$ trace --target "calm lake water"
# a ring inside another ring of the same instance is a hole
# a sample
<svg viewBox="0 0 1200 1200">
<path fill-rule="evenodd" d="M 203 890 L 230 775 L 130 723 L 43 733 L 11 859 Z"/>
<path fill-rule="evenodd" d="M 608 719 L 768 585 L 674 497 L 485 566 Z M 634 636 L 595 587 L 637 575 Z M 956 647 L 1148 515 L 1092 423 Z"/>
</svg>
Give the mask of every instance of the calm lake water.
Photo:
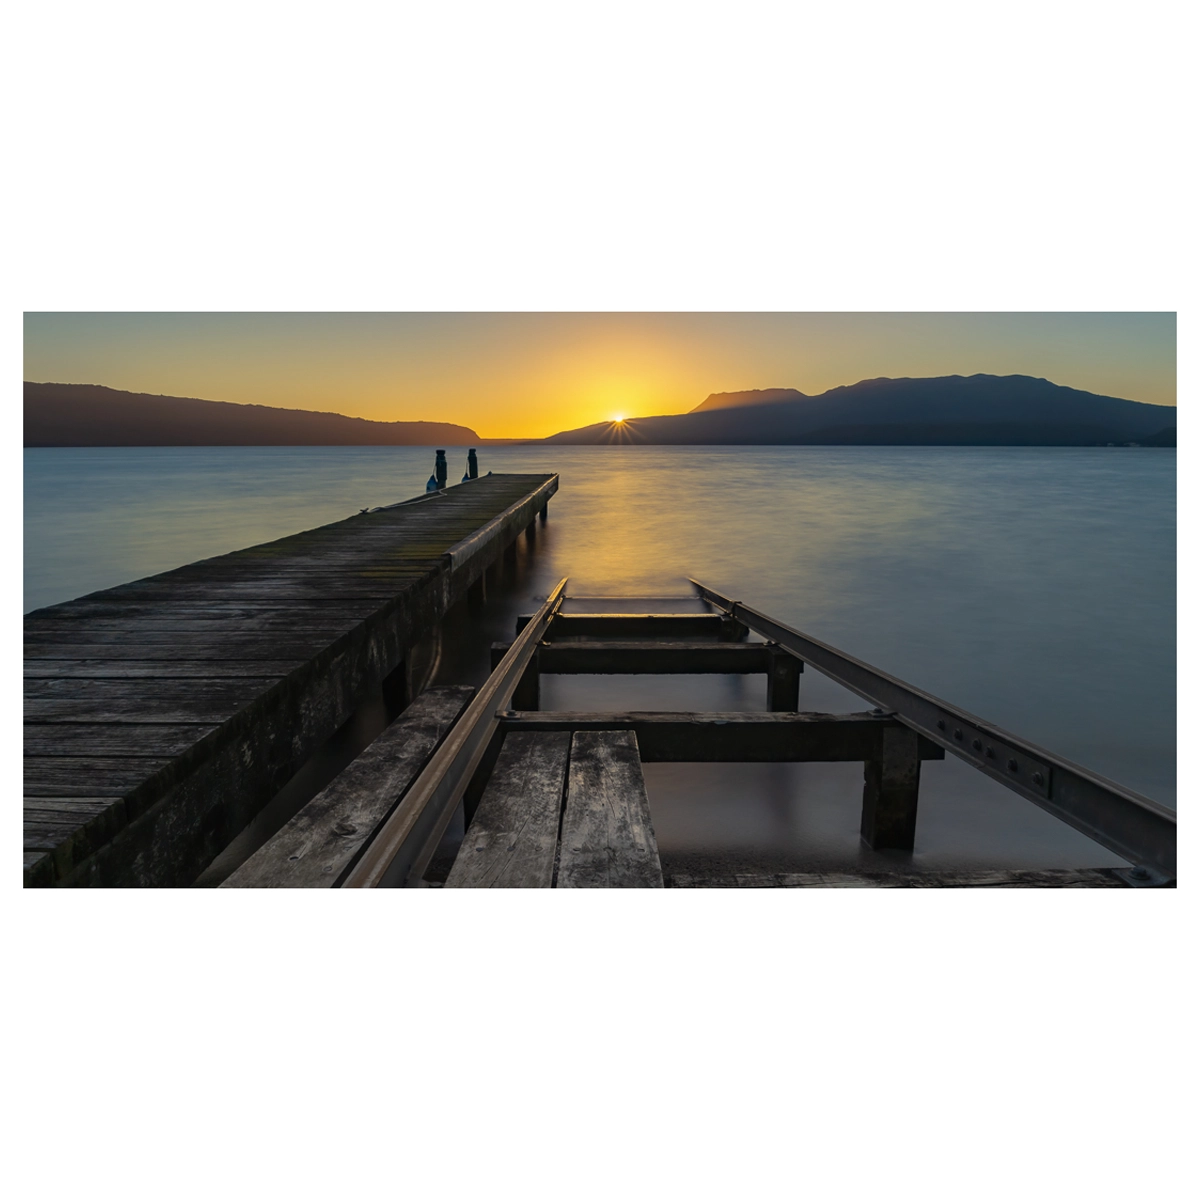
<svg viewBox="0 0 1200 1200">
<path fill-rule="evenodd" d="M 486 667 L 486 640 L 566 574 L 572 593 L 686 595 L 689 574 L 929 691 L 1169 805 L 1175 803 L 1175 451 L 1130 449 L 547 447 L 482 447 L 483 471 L 558 471 L 562 482 L 534 551 L 510 590 L 496 597 L 484 636 L 460 631 L 460 653 L 448 653 L 439 679 L 477 677 Z M 422 448 L 142 448 L 25 450 L 25 603 L 26 611 L 418 494 L 432 468 L 433 450 Z M 856 835 L 862 768 L 854 764 L 649 765 L 646 772 L 661 850 L 680 864 L 712 854 L 761 862 L 871 864 Z M 925 764 L 916 865 L 1103 865 L 1119 861 L 957 761 Z M 759 708 L 762 679 L 550 679 L 543 685 L 546 708 Z M 865 703 L 809 672 L 802 678 L 802 708 L 861 711 Z M 452 480 L 463 472 L 466 452 L 450 451 Z"/>
</svg>

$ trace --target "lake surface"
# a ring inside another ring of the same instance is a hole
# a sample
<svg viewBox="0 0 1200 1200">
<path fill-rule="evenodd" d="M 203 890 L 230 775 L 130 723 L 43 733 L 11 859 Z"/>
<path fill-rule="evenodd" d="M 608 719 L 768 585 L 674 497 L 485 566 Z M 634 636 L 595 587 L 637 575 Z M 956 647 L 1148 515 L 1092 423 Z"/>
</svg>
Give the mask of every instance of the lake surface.
<svg viewBox="0 0 1200 1200">
<path fill-rule="evenodd" d="M 962 707 L 1160 801 L 1175 803 L 1176 452 L 1122 449 L 815 447 L 481 447 L 481 470 L 560 472 L 561 489 L 514 586 L 494 598 L 487 637 L 567 574 L 571 593 L 684 595 L 689 575 Z M 25 606 L 27 611 L 226 551 L 285 535 L 421 492 L 432 467 L 432 449 L 340 448 L 37 449 L 25 451 Z M 741 855 L 756 861 L 865 862 L 855 823 L 862 769 L 854 764 L 647 765 L 646 775 L 663 856 Z M 1103 865 L 1119 861 L 957 761 L 924 765 L 916 864 Z M 546 708 L 760 708 L 762 679 L 549 679 L 543 684 Z M 460 653 L 448 653 L 438 679 L 477 677 L 486 667 L 484 639 L 459 627 Z M 802 708 L 862 711 L 864 703 L 809 671 L 802 679 Z M 451 479 L 465 470 L 465 451 L 451 450 Z"/>
</svg>

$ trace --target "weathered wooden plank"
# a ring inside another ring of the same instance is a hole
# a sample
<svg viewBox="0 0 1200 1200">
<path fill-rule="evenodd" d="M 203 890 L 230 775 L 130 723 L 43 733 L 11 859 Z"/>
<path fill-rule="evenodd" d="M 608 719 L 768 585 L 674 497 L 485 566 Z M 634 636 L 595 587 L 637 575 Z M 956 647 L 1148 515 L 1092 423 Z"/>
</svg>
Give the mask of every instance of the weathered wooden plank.
<svg viewBox="0 0 1200 1200">
<path fill-rule="evenodd" d="M 551 888 L 552 884 L 571 735 L 563 732 L 544 734 L 514 734 L 506 737 L 487 787 L 444 886 L 451 887 Z"/>
<path fill-rule="evenodd" d="M 582 640 L 544 643 L 539 649 L 540 671 L 551 674 L 744 674 L 764 673 L 769 670 L 773 657 L 769 648 L 763 643 L 663 641 L 619 642 Z M 494 660 L 507 650 L 507 643 L 495 643 L 491 651 Z"/>
<path fill-rule="evenodd" d="M 304 664 L 305 659 L 255 660 L 190 660 L 164 659 L 151 661 L 100 658 L 66 659 L 47 658 L 24 661 L 24 677 L 32 679 L 230 679 L 242 677 L 268 677 L 280 679 Z"/>
<path fill-rule="evenodd" d="M 701 875 L 693 873 L 673 873 L 666 876 L 666 887 L 696 888 L 717 887 L 921 888 L 970 887 L 1041 888 L 1086 887 L 1120 888 L 1128 886 L 1112 868 L 1083 869 L 956 871 L 897 873 L 858 873 L 826 871 L 788 873 Z"/>
<path fill-rule="evenodd" d="M 26 797 L 23 808 L 23 844 L 26 852 L 39 851 L 47 854 L 53 863 L 52 878 L 62 877 L 108 841 L 127 823 L 128 815 L 123 801 L 118 798 L 46 798 Z"/>
<path fill-rule="evenodd" d="M 24 655 L 27 663 L 96 660 L 115 662 L 172 662 L 181 660 L 226 663 L 237 660 L 244 662 L 285 660 L 307 662 L 329 645 L 325 639 L 275 641 L 262 638 L 233 636 L 204 641 L 147 635 L 138 640 L 95 642 L 68 640 L 24 644 Z"/>
<path fill-rule="evenodd" d="M 372 744 L 224 882 L 222 887 L 331 887 L 337 883 L 419 773 L 474 694 L 470 687 L 443 687 L 424 692 Z"/>
<path fill-rule="evenodd" d="M 91 723 L 60 722 L 43 724 L 26 723 L 23 729 L 24 753 L 27 758 L 46 757 L 63 757 L 130 758 L 135 757 L 172 758 L 182 754 L 219 727 L 217 723 L 172 725 L 144 723 Z"/>
<path fill-rule="evenodd" d="M 159 600 L 165 603 L 177 598 L 179 591 L 186 588 L 192 601 L 254 604 L 265 607 L 275 604 L 314 604 L 340 602 L 354 605 L 373 602 L 380 607 L 409 587 L 433 580 L 442 572 L 433 571 L 396 578 L 389 574 L 363 576 L 340 572 L 327 575 L 315 570 L 309 573 L 301 572 L 273 574 L 257 578 L 233 572 L 215 572 L 190 581 L 153 582 L 138 585 L 124 598 L 148 602 Z M 122 585 L 131 589 L 136 585 Z"/>
<path fill-rule="evenodd" d="M 793 761 L 865 761 L 879 752 L 881 733 L 886 729 L 903 727 L 892 718 L 871 713 L 651 712 L 598 713 L 562 712 L 514 712 L 503 715 L 507 732 L 548 732 L 558 730 L 606 730 L 629 729 L 636 733 L 643 762 L 691 761 L 770 762 Z M 920 738 L 918 751 L 923 759 L 942 759 L 945 751 Z"/>
<path fill-rule="evenodd" d="M 232 622 L 223 618 L 165 617 L 155 620 L 131 616 L 110 619 L 94 618 L 80 624 L 78 633 L 100 642 L 111 638 L 155 636 L 170 638 L 181 634 L 220 637 L 230 632 Z M 291 634 L 325 638 L 331 640 L 362 625 L 363 621 L 356 617 L 345 618 L 339 615 L 311 617 L 308 613 L 294 614 L 289 618 L 286 610 L 280 609 L 277 613 L 241 618 L 236 622 L 238 634 L 286 635 Z M 24 636 L 29 642 L 63 638 L 63 619 L 25 619 Z"/>
<path fill-rule="evenodd" d="M 38 849 L 37 851 L 24 851 L 24 860 L 23 871 L 25 887 L 44 887 L 52 885 L 56 875 L 51 853 Z"/>
<path fill-rule="evenodd" d="M 35 810 L 41 813 L 67 815 L 105 811 L 113 807 L 115 801 L 110 797 L 33 797 L 25 796 L 23 802 L 25 811 Z"/>
<path fill-rule="evenodd" d="M 172 621 L 178 618 L 235 621 L 244 619 L 288 614 L 294 611 L 293 605 L 278 600 L 197 602 L 195 598 L 167 592 L 158 600 L 135 600 L 106 598 L 108 593 L 96 593 L 89 599 L 71 601 L 33 611 L 25 616 L 25 621 L 85 623 L 95 620 L 111 621 L 132 618 L 148 622 Z M 377 606 L 368 601 L 326 600 L 313 599 L 307 606 L 313 615 L 328 613 L 333 617 L 366 619 L 376 614 Z"/>
<path fill-rule="evenodd" d="M 171 759 L 133 758 L 98 759 L 65 756 L 25 758 L 24 763 L 24 792 L 25 796 L 78 797 L 101 796 L 122 797 L 171 763 Z"/>
<path fill-rule="evenodd" d="M 663 880 L 638 751 L 638 740 L 631 731 L 573 733 L 563 822 L 561 855 L 557 887 L 663 887 Z"/>
<path fill-rule="evenodd" d="M 278 685 L 277 679 L 248 677 L 243 679 L 197 680 L 25 679 L 24 719 L 31 724 L 62 721 L 170 724 L 220 724 Z"/>
</svg>

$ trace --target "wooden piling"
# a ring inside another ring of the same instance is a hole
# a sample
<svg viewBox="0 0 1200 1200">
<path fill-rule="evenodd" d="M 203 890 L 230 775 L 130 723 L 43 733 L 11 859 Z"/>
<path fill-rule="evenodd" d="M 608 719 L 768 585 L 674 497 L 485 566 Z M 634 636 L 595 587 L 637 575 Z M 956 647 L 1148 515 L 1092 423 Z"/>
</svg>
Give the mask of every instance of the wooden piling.
<svg viewBox="0 0 1200 1200">
<path fill-rule="evenodd" d="M 919 735 L 909 728 L 897 724 L 881 729 L 879 754 L 864 762 L 864 783 L 861 834 L 869 846 L 878 850 L 912 851 L 914 847 L 920 774 Z"/>
<path fill-rule="evenodd" d="M 799 710 L 800 676 L 803 670 L 803 662 L 779 646 L 771 646 L 769 651 L 770 657 L 770 664 L 768 672 L 767 709 L 773 712 L 795 712 Z"/>
</svg>

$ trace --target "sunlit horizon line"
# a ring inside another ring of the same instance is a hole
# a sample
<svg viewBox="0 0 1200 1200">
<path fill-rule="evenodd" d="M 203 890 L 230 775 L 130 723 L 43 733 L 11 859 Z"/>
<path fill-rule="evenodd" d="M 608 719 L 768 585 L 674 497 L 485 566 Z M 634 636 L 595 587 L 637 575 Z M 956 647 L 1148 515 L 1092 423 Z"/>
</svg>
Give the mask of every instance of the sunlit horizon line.
<svg viewBox="0 0 1200 1200">
<path fill-rule="evenodd" d="M 689 415 L 697 407 L 689 402 L 689 407 L 671 411 L 669 401 L 663 400 L 664 410 L 636 416 L 621 414 L 600 421 L 583 419 L 581 423 L 568 423 L 556 426 L 551 432 L 485 433 L 474 426 L 465 423 L 469 418 L 460 421 L 448 415 L 439 419 L 452 424 L 465 424 L 482 441 L 524 442 L 541 441 L 560 433 L 589 428 L 599 425 L 628 426 L 630 422 L 660 417 Z M 429 417 L 370 416 L 352 410 L 357 406 L 346 404 L 335 407 L 336 401 L 328 407 L 306 407 L 295 404 L 264 403 L 260 401 L 230 400 L 212 400 L 216 403 L 229 403 L 250 407 L 260 407 L 286 411 L 321 413 L 380 423 L 420 423 L 434 419 Z M 86 384 L 67 384 L 67 386 L 98 386 L 134 394 L 157 395 L 166 398 L 187 398 L 185 391 L 161 392 L 155 393 L 90 381 Z M 936 375 L 915 377 L 902 375 L 876 376 L 871 379 L 941 378 L 950 377 L 970 378 L 962 372 L 951 372 L 950 376 Z M 1133 401 L 1177 411 L 1177 403 L 1159 403 L 1147 400 Z M 1060 384 L 1043 376 L 1029 375 L 1028 378 L 1043 378 L 1056 386 L 1088 391 L 1070 384 Z M 1025 372 L 1010 372 L 1007 376 L 984 371 L 971 374 L 992 375 L 999 378 L 1021 375 Z M 834 385 L 826 392 L 856 385 Z M 761 388 L 731 389 L 735 391 L 770 390 Z M 808 398 L 817 398 L 825 392 L 808 394 Z M 710 391 L 709 396 L 724 393 Z M 1096 396 L 1112 394 L 1096 392 Z M 864 378 L 857 383 L 872 381 Z M 209 399 L 194 395 L 195 399 Z"/>
</svg>

